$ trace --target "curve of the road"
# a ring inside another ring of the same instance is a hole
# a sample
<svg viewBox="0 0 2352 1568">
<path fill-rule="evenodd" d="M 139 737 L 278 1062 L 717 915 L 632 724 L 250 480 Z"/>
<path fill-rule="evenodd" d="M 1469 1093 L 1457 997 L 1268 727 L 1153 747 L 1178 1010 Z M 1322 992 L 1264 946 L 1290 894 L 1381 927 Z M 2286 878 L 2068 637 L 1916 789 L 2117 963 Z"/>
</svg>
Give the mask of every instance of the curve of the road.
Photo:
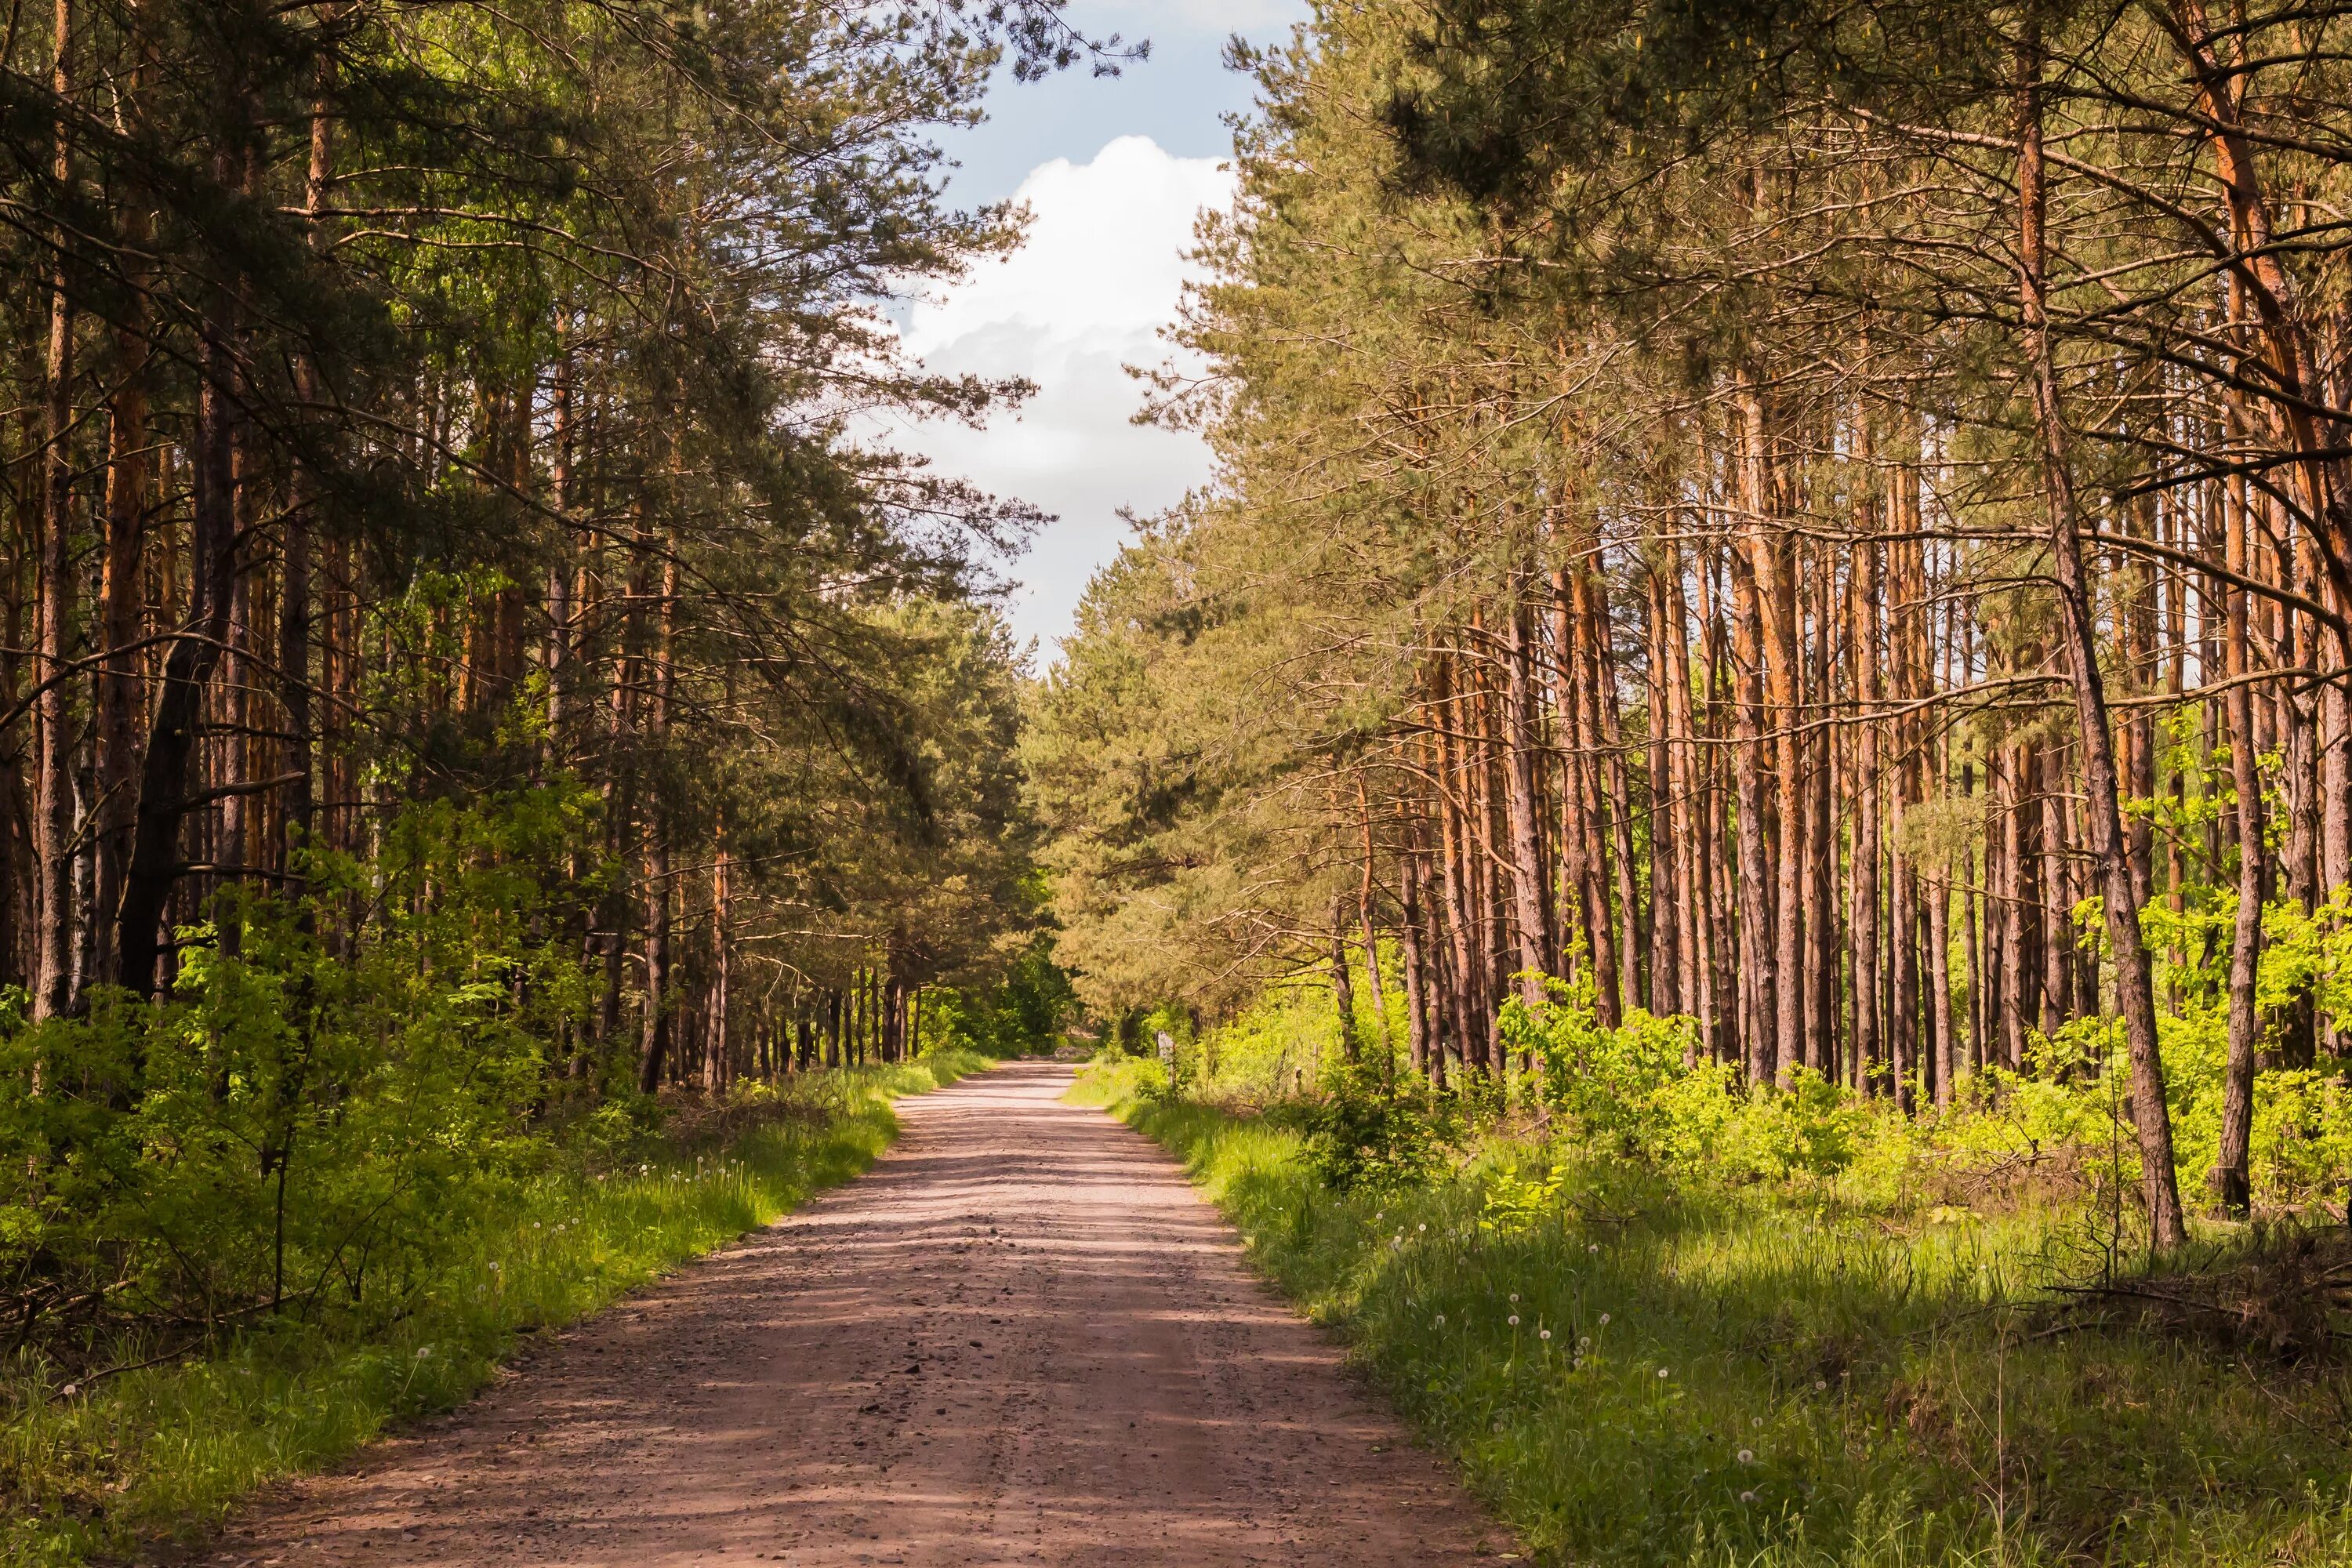
<svg viewBox="0 0 2352 1568">
<path fill-rule="evenodd" d="M 644 1568 L 767 1562 L 805 1568 L 1272 1564 L 1341 1568 L 1466 1563 L 1502 1541 L 1436 1459 L 1416 1449 L 1343 1369 L 1339 1354 L 1247 1271 L 1238 1241 L 1158 1146 L 1100 1113 L 1060 1103 L 1070 1069 L 1033 1063 L 1011 1065 L 899 1105 L 903 1136 L 869 1173 L 559 1339 L 486 1396 L 446 1422 L 379 1444 L 351 1471 L 302 1483 L 229 1531 L 212 1562 L 413 1568 L 510 1563 Z"/>
</svg>

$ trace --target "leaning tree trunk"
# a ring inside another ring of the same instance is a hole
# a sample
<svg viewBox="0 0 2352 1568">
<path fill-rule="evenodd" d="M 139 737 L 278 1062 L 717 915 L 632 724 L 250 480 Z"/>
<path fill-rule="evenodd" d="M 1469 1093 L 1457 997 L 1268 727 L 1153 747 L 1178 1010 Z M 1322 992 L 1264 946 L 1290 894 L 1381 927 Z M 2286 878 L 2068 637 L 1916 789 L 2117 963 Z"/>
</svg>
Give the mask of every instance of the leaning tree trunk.
<svg viewBox="0 0 2352 1568">
<path fill-rule="evenodd" d="M 2152 984 L 2121 816 L 2109 719 L 2083 559 L 2074 489 L 2045 299 L 2045 193 L 2040 97 L 2041 61 L 2038 18 L 2030 14 L 2021 51 L 2019 186 L 2021 217 L 2020 293 L 2054 570 L 2083 751 L 2083 769 L 2095 855 L 2103 875 L 2103 891 L 2117 996 L 2132 1071 L 2132 1114 L 2141 1158 L 2152 1245 L 2159 1251 L 2178 1250 L 2188 1239 L 2179 1192 Z"/>
<path fill-rule="evenodd" d="M 181 874 L 180 829 L 193 805 L 192 774 L 204 695 L 228 636 L 239 542 L 232 454 L 240 400 L 237 385 L 239 310 L 234 280 L 215 281 L 199 327 L 201 342 L 194 427 L 191 439 L 191 534 L 188 611 L 168 648 L 148 731 L 116 936 L 122 984 L 151 994 L 160 986 L 164 915 Z M 214 153 L 214 175 L 226 188 L 242 180 L 249 164 L 224 133 Z"/>
</svg>

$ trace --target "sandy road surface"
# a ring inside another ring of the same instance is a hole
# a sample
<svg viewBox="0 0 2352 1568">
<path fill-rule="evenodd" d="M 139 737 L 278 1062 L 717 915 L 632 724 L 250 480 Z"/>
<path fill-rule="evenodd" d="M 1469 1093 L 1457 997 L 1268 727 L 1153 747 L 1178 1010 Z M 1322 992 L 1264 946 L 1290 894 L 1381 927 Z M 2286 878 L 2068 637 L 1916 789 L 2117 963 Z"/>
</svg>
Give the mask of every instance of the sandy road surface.
<svg viewBox="0 0 2352 1568">
<path fill-rule="evenodd" d="M 1338 1353 L 1245 1272 L 1236 1239 L 1156 1146 L 1099 1113 L 1057 1103 L 1070 1069 L 1024 1063 L 900 1104 L 905 1136 L 869 1174 L 566 1335 L 487 1396 L 440 1426 L 381 1445 L 352 1473 L 310 1481 L 231 1531 L 210 1562 L 381 1565 L 787 1563 L 798 1565 L 1307 1565 L 1355 1568 L 1462 1563 L 1505 1540 L 1342 1373 Z"/>
</svg>

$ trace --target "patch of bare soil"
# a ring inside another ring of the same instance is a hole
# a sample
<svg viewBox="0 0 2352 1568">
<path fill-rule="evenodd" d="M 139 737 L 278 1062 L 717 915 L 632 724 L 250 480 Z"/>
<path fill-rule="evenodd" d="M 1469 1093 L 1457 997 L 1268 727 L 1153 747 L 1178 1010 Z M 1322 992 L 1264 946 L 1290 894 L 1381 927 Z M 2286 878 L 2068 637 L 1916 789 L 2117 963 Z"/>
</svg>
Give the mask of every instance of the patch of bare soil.
<svg viewBox="0 0 2352 1568">
<path fill-rule="evenodd" d="M 228 1531 L 209 1563 L 344 1565 L 793 1563 L 806 1568 L 859 1565 L 1290 1565 L 1345 1568 L 1460 1563 L 1507 1546 L 1436 1459 L 1417 1449 L 1343 1370 L 1339 1353 L 1245 1270 L 1238 1241 L 1156 1145 L 1097 1112 L 1059 1104 L 1069 1068 L 1022 1062 L 900 1105 L 905 1136 L 870 1174 L 558 1340 L 457 1417 L 375 1447 L 352 1472 L 303 1483 Z"/>
</svg>

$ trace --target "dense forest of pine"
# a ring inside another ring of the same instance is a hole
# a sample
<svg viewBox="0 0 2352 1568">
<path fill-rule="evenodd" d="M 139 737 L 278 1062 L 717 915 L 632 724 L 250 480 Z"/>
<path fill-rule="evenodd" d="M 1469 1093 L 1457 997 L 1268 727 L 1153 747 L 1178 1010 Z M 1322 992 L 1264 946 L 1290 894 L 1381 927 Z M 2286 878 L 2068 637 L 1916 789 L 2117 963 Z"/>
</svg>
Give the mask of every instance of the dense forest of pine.
<svg viewBox="0 0 2352 1568">
<path fill-rule="evenodd" d="M 1041 5 L 675 5 L 653 0 L 55 0 L 7 6 L 0 34 L 0 310 L 11 351 L 0 454 L 0 1359 L 46 1345 L 73 1364 L 107 1361 L 125 1324 L 182 1345 L 272 1310 L 397 1321 L 490 1196 L 653 1091 L 911 1056 L 926 986 L 982 985 L 1029 952 L 1037 901 L 1015 750 L 1024 675 L 992 584 L 1034 516 L 936 474 L 877 439 L 888 418 L 977 419 L 1025 395 L 1023 384 L 932 375 L 903 356 L 884 309 L 1017 243 L 1018 214 L 945 202 L 940 136 L 977 118 L 989 79 L 1118 59 Z"/>
<path fill-rule="evenodd" d="M 1597 1022 L 1686 1015 L 1691 1048 L 1767 1085 L 1812 1074 L 1926 1115 L 2001 1074 L 2076 1080 L 2113 1061 L 2153 1241 L 2179 1244 L 2187 1210 L 2248 1211 L 2258 1073 L 2333 1084 L 2347 1045 L 2352 840 L 2352 295 L 2347 14 L 2329 4 L 1662 5 L 1637 0 L 1369 0 L 1324 7 L 1289 46 L 1251 55 L 1265 110 L 1239 136 L 1239 205 L 1202 231 L 1211 269 L 1179 334 L 1205 367 L 1160 377 L 1158 416 L 1206 432 L 1218 478 L 1097 578 L 1028 742 L 1069 961 L 1106 1011 L 1176 996 L 1213 1014 L 1312 964 L 1339 994 L 1343 1032 L 1391 1031 L 1431 1084 L 1493 1082 L 1511 1066 L 1506 1002 L 1542 1003 L 1547 974 L 1586 984 Z M 2166 1068 L 2219 1057 L 2210 1161 L 2179 1172 Z M 2324 1095 L 2266 1136 L 2341 1139 Z M 2340 1197 L 2342 1173 L 2269 1203 Z"/>
<path fill-rule="evenodd" d="M 520 1334 L 569 1321 L 864 1167 L 895 1130 L 887 1100 L 1072 1034 L 1112 1047 L 1080 1089 L 1181 1150 L 1278 1281 L 1346 1330 L 1398 1402 L 1538 1552 L 1623 1563 L 2304 1561 L 2345 1552 L 2342 1237 L 2352 1096 L 2352 15 L 2330 1 L 1325 0 L 1283 46 L 1231 51 L 1260 91 L 1146 416 L 1207 440 L 1215 474 L 1097 574 L 1054 668 L 1037 675 L 1001 619 L 1002 574 L 1039 516 L 893 449 L 884 431 L 1003 413 L 1033 389 L 913 363 L 889 311 L 1019 244 L 1021 214 L 948 200 L 940 135 L 977 121 L 990 80 L 1139 58 L 1041 0 L 16 0 L 0 16 L 0 1559 L 75 1563 L 217 1516 L 257 1484 L 466 1397 Z M 2126 1265 L 2171 1290 L 2116 1307 Z"/>
</svg>

